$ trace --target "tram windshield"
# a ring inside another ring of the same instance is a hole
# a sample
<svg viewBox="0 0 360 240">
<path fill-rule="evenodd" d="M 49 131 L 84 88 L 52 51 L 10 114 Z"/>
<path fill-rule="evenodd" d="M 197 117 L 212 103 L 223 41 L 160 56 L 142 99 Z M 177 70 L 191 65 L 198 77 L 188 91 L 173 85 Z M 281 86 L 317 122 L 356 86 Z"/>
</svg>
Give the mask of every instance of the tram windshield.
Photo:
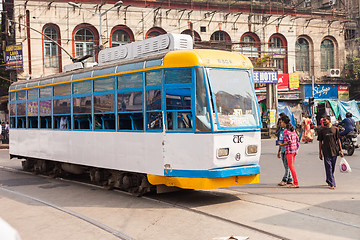
<svg viewBox="0 0 360 240">
<path fill-rule="evenodd" d="M 251 127 L 259 126 L 259 122 L 256 98 L 253 90 L 248 72 L 243 70 L 225 69 L 217 69 L 213 68 L 208 70 L 211 85 L 211 89 L 215 97 L 214 104 L 216 106 L 217 114 L 215 121 L 218 121 L 220 128 L 226 128 Z"/>
</svg>

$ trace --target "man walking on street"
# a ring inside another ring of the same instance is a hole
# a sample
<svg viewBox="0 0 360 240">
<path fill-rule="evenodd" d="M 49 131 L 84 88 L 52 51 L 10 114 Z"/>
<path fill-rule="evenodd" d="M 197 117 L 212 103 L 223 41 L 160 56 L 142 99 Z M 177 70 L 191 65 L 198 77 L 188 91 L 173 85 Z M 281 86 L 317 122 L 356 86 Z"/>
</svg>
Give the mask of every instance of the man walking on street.
<svg viewBox="0 0 360 240">
<path fill-rule="evenodd" d="M 318 133 L 319 149 L 319 157 L 322 161 L 324 156 L 324 162 L 326 174 L 326 181 L 331 189 L 335 189 L 336 185 L 335 182 L 334 173 L 336 162 L 337 157 L 340 151 L 340 156 L 343 157 L 344 155 L 341 146 L 339 131 L 337 127 L 332 126 L 330 116 L 324 116 L 323 119 L 324 127 L 320 129 Z"/>
</svg>

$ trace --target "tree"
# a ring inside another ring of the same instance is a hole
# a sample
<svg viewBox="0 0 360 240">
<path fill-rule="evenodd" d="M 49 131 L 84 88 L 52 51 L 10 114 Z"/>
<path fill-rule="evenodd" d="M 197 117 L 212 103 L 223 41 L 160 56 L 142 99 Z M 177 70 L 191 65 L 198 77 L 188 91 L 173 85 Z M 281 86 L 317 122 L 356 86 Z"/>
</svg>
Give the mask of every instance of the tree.
<svg viewBox="0 0 360 240">
<path fill-rule="evenodd" d="M 344 67 L 345 71 L 345 81 L 355 83 L 360 84 L 360 57 L 353 57 L 347 59 L 347 65 L 346 63 Z"/>
<path fill-rule="evenodd" d="M 267 54 L 264 55 L 260 57 L 256 58 L 255 66 L 258 67 L 273 67 L 273 63 L 274 61 L 271 55 Z"/>
<path fill-rule="evenodd" d="M 0 76 L 6 79 L 9 79 L 10 77 L 10 73 L 7 69 L 6 71 L 6 67 L 4 59 L 4 51 L 0 51 Z M 12 82 L 0 78 L 0 96 L 3 96 L 8 94 L 8 90 L 11 83 Z M 4 49 L 5 45 L 4 47 L 3 44 L 5 41 L 3 41 L 3 34 L 0 34 L 0 45 L 1 49 Z M 1 22 L 0 25 L 0 29 L 2 29 L 1 26 Z"/>
</svg>

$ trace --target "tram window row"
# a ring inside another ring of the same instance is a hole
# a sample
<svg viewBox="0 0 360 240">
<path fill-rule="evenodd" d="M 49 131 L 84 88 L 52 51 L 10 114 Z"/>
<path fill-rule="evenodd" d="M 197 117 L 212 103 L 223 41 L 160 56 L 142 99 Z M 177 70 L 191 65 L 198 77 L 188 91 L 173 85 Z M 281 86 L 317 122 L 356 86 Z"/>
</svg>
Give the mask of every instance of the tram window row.
<svg viewBox="0 0 360 240">
<path fill-rule="evenodd" d="M 164 117 L 167 130 L 180 131 L 188 131 L 195 130 L 192 104 L 195 94 L 193 84 L 193 73 L 194 69 L 190 68 L 179 69 L 159 70 L 129 74 L 112 77 L 67 83 L 46 87 L 10 92 L 10 102 L 9 107 L 11 128 L 49 129 L 69 130 L 140 131 L 145 130 L 162 131 Z M 166 111 L 163 117 L 162 111 L 163 105 Z"/>
</svg>

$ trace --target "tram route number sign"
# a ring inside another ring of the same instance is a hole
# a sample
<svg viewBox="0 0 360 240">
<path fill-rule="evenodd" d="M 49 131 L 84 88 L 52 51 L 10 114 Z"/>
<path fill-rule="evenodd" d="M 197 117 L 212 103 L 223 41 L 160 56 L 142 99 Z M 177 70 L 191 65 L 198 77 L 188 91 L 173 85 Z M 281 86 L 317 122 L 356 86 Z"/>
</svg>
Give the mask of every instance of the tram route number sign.
<svg viewBox="0 0 360 240">
<path fill-rule="evenodd" d="M 9 70 L 14 70 L 23 69 L 23 58 L 22 45 L 20 44 L 21 45 L 16 45 L 6 46 L 5 51 L 5 57 L 6 69 Z"/>
</svg>

